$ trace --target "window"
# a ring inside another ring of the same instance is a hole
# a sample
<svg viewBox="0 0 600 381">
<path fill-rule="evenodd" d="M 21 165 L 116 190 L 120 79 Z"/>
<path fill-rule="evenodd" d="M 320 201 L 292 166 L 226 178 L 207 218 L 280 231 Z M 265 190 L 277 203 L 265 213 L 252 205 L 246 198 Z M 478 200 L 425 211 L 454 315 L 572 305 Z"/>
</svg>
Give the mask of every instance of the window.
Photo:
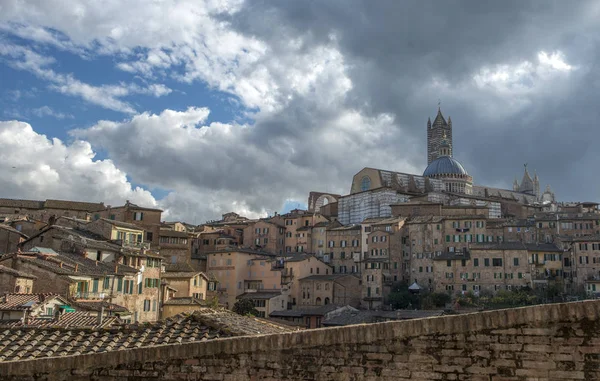
<svg viewBox="0 0 600 381">
<path fill-rule="evenodd" d="M 146 232 L 146 241 L 150 241 L 149 242 L 153 240 L 153 233 L 151 232 Z"/>
<path fill-rule="evenodd" d="M 485 267 L 489 267 L 490 265 L 490 263 L 489 258 L 484 258 L 484 265 Z"/>
<path fill-rule="evenodd" d="M 473 261 L 473 263 L 474 267 L 478 267 L 479 265 L 479 260 L 478 258 L 474 258 Z"/>
<path fill-rule="evenodd" d="M 145 300 L 144 301 L 143 311 L 146 312 L 150 311 L 151 307 L 151 301 L 147 299 Z"/>
<path fill-rule="evenodd" d="M 519 264 L 519 259 L 517 258 L 513 258 L 513 264 L 514 266 L 518 266 Z"/>
<path fill-rule="evenodd" d="M 137 221 L 142 221 L 143 219 L 143 212 L 134 212 L 134 220 Z"/>
<path fill-rule="evenodd" d="M 447 267 L 451 267 L 452 263 L 451 264 L 451 260 L 447 260 Z"/>
<path fill-rule="evenodd" d="M 110 278 L 106 277 L 108 278 L 104 278 L 103 286 L 103 290 L 104 288 L 105 290 L 110 288 Z"/>
<path fill-rule="evenodd" d="M 53 315 L 53 308 L 51 307 L 47 307 L 46 310 L 46 315 Z"/>
<path fill-rule="evenodd" d="M 155 312 L 157 308 L 157 302 L 158 301 L 154 300 L 152 302 L 152 311 Z"/>
<path fill-rule="evenodd" d="M 492 261 L 492 266 L 493 266 L 497 267 L 502 266 L 502 258 L 493 258 Z"/>
<path fill-rule="evenodd" d="M 366 191 L 370 189 L 371 185 L 371 180 L 368 176 L 364 176 L 361 181 L 361 191 Z"/>
</svg>

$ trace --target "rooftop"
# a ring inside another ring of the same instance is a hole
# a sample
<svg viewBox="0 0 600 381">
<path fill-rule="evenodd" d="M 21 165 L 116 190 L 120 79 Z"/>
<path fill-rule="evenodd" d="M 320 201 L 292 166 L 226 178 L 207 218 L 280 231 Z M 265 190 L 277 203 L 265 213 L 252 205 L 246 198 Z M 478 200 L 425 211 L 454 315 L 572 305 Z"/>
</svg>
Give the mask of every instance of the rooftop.
<svg viewBox="0 0 600 381">
<path fill-rule="evenodd" d="M 371 323 L 393 320 L 403 320 L 424 318 L 443 315 L 443 311 L 437 310 L 408 310 L 386 311 L 358 311 L 346 310 L 341 313 L 331 317 L 323 322 L 323 326 L 340 326 Z"/>
<path fill-rule="evenodd" d="M 87 276 L 117 274 L 121 275 L 130 274 L 134 274 L 139 271 L 134 268 L 123 265 L 117 265 L 93 260 L 78 254 L 68 253 L 53 254 L 34 252 L 22 252 L 6 255 L 0 258 L 0 263 L 10 260 L 15 257 L 20 260 L 26 261 L 39 267 L 59 275 L 74 275 Z"/>
<path fill-rule="evenodd" d="M 24 278 L 33 279 L 37 279 L 37 277 L 33 275 L 20 271 L 1 265 L 0 266 L 0 273 L 7 274 L 17 277 Z"/>
<path fill-rule="evenodd" d="M 58 320 L 54 319 L 42 318 L 37 317 L 29 319 L 26 323 L 21 320 L 13 321 L 0 321 L 0 330 L 6 328 L 35 327 L 43 328 L 60 327 L 95 328 L 108 327 L 121 324 L 121 320 L 115 316 L 104 316 L 101 323 L 98 322 L 98 314 L 84 311 L 76 311 L 74 312 L 66 312 L 62 314 Z"/>
<path fill-rule="evenodd" d="M 300 279 L 300 281 L 307 281 L 311 280 L 318 281 L 330 281 L 350 276 L 354 276 L 356 275 L 348 274 L 337 273 L 335 274 L 311 275 Z"/>
<path fill-rule="evenodd" d="M 228 310 L 204 308 L 192 313 L 183 313 L 172 317 L 163 322 L 144 324 L 136 324 L 88 329 L 65 327 L 17 327 L 0 330 L 0 361 L 17 361 L 30 359 L 100 353 L 104 352 L 171 344 L 205 341 L 226 337 L 290 332 L 292 328 L 263 319 L 238 315 Z"/>
<path fill-rule="evenodd" d="M 28 310 L 47 301 L 58 298 L 59 299 L 66 303 L 66 300 L 57 294 L 45 293 L 32 294 L 24 293 L 6 293 L 0 297 L 0 310 L 5 311 L 13 311 Z"/>
<path fill-rule="evenodd" d="M 11 233 L 17 234 L 25 238 L 28 238 L 28 236 L 20 231 L 12 227 L 12 226 L 1 223 L 0 224 L 0 229 L 7 231 Z"/>
</svg>

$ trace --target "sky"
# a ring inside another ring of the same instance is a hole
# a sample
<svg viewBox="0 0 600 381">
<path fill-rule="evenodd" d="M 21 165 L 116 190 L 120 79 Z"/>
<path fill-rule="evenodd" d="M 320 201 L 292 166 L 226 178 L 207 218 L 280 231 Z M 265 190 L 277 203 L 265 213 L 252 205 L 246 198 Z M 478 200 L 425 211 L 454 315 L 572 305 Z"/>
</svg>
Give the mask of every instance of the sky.
<svg viewBox="0 0 600 381">
<path fill-rule="evenodd" d="M 598 124 L 600 5 L 597 1 L 413 1 L 328 0 L 322 1 L 238 0 L 172 1 L 2 0 L 0 6 L 0 197 L 39 199 L 56 198 L 122 204 L 126 201 L 164 209 L 163 219 L 201 223 L 231 211 L 254 218 L 306 205 L 309 191 L 349 194 L 352 176 L 366 166 L 421 175 L 426 165 L 426 121 L 436 115 L 438 106 L 453 122 L 453 153 L 479 185 L 511 188 L 514 178 L 522 179 L 524 163 L 539 176 L 542 189 L 549 184 L 559 201 L 598 201 L 600 176 L 595 176 L 600 157 Z"/>
</svg>

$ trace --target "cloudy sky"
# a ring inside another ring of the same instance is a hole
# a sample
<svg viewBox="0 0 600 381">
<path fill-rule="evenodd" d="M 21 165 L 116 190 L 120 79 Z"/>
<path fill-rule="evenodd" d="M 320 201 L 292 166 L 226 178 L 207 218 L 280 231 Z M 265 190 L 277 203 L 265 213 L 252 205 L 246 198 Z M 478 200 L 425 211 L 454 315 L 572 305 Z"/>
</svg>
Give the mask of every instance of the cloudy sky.
<svg viewBox="0 0 600 381">
<path fill-rule="evenodd" d="M 600 3 L 592 1 L 416 1 L 326 0 L 321 1 L 239 0 L 173 1 L 1 0 L 0 13 L 0 197 L 76 199 L 121 204 L 126 200 L 165 209 L 167 218 L 200 223 L 231 210 L 253 217 L 305 204 L 310 190 L 348 193 L 352 176 L 365 166 L 420 174 L 426 165 L 426 120 L 435 117 L 439 100 L 444 115 L 453 117 L 455 155 L 479 184 L 506 187 L 522 175 L 524 162 L 539 175 L 543 186 L 550 184 L 560 200 L 598 200 L 600 128 L 598 124 Z"/>
</svg>

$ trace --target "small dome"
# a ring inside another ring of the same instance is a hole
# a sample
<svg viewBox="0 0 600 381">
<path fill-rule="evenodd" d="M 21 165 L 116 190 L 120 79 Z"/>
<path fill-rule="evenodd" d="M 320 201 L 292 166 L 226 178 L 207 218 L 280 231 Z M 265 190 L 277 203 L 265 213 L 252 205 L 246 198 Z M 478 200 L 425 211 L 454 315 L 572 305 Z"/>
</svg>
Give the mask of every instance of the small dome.
<svg viewBox="0 0 600 381">
<path fill-rule="evenodd" d="M 425 170 L 423 174 L 424 177 L 433 177 L 431 176 L 450 174 L 468 175 L 467 171 L 464 168 L 460 162 L 449 156 L 443 156 L 438 158 L 429 164 Z"/>
</svg>

